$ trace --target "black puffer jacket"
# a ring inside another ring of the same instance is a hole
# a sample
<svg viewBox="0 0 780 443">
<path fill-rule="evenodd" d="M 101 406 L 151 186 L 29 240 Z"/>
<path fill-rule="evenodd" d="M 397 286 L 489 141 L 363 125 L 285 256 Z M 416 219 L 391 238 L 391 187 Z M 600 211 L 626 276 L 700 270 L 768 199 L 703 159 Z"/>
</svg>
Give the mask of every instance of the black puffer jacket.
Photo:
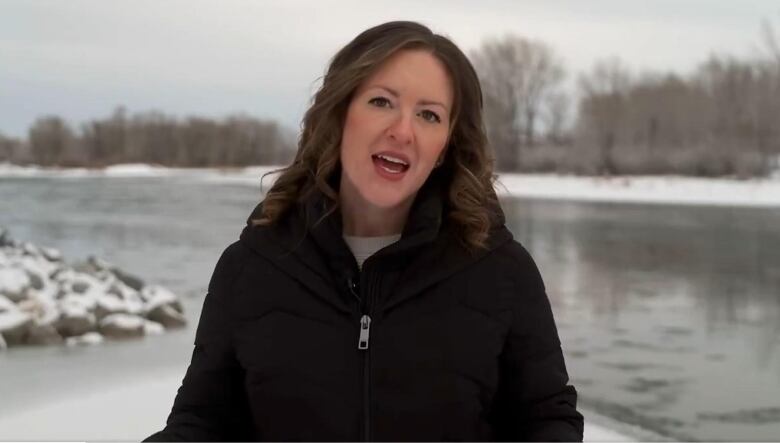
<svg viewBox="0 0 780 443">
<path fill-rule="evenodd" d="M 503 214 L 497 210 L 488 250 L 471 256 L 456 242 L 442 217 L 443 201 L 437 181 L 432 178 L 419 193 L 400 240 L 365 260 L 361 273 L 342 237 L 338 211 L 313 227 L 324 211 L 324 199 L 316 193 L 276 227 L 245 227 L 239 241 L 227 247 L 214 270 L 197 330 L 192 360 L 164 430 L 149 437 L 148 441 L 265 440 L 417 440 L 487 440 L 582 441 L 583 418 L 576 410 L 576 391 L 569 383 L 559 340 L 542 280 L 532 258 L 503 225 Z"/>
</svg>

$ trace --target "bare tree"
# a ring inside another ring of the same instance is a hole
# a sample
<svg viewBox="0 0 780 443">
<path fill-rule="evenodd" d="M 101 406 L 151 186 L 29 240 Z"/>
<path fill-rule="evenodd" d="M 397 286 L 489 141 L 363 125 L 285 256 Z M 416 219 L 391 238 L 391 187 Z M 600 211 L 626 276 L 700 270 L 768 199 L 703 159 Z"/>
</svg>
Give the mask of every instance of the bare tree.
<svg viewBox="0 0 780 443">
<path fill-rule="evenodd" d="M 36 163 L 47 166 L 57 166 L 62 165 L 67 162 L 75 145 L 75 136 L 73 132 L 62 118 L 55 116 L 47 116 L 38 119 L 34 122 L 28 134 L 31 151 Z"/>
<path fill-rule="evenodd" d="M 631 84 L 631 76 L 628 70 L 620 59 L 614 57 L 597 61 L 590 73 L 581 75 L 579 79 L 580 91 L 578 134 L 584 144 L 594 146 L 600 151 L 601 169 L 603 173 L 615 173 L 616 169 L 613 159 L 613 153 L 623 128 L 623 121 L 627 111 L 627 99 Z"/>
<path fill-rule="evenodd" d="M 565 73 L 562 63 L 551 48 L 543 42 L 510 35 L 500 39 L 489 41 L 471 55 L 480 77 L 485 98 L 485 112 L 489 137 L 497 156 L 498 166 L 504 169 L 514 169 L 518 166 L 521 155 L 520 150 L 525 147 L 533 147 L 539 142 L 540 121 L 554 119 L 560 116 L 560 106 L 552 111 L 552 115 L 557 112 L 559 116 L 551 116 L 550 106 L 560 105 L 561 98 L 550 98 L 562 95 L 561 86 Z"/>
</svg>

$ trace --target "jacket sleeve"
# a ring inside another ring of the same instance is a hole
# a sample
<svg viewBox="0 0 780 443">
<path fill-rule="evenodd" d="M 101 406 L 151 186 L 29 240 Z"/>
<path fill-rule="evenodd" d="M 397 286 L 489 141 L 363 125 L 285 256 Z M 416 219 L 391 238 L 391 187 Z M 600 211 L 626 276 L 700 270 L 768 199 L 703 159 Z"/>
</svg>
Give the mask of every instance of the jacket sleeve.
<svg viewBox="0 0 780 443">
<path fill-rule="evenodd" d="M 513 242 L 511 254 L 515 260 L 516 293 L 511 295 L 515 302 L 512 317 L 512 323 L 500 359 L 500 376 L 495 408 L 496 439 L 503 441 L 583 441 L 583 417 L 576 409 L 577 392 L 573 386 L 568 385 L 568 376 L 551 308 L 539 270 L 530 255 L 520 244 Z"/>
<path fill-rule="evenodd" d="M 219 260 L 210 281 L 197 329 L 191 362 L 177 394 L 165 428 L 143 441 L 214 441 L 251 440 L 251 422 L 243 388 L 244 373 L 236 358 L 232 344 L 229 299 L 231 285 L 243 264 L 238 244 L 234 243 L 225 250 Z"/>
</svg>

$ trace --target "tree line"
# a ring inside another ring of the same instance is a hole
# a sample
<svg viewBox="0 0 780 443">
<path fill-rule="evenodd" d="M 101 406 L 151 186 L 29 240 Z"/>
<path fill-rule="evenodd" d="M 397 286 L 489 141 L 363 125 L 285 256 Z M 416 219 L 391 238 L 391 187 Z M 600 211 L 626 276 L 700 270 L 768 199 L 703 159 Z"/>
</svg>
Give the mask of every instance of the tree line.
<svg viewBox="0 0 780 443">
<path fill-rule="evenodd" d="M 566 70 L 553 48 L 541 41 L 512 36 L 488 41 L 471 54 L 482 83 L 485 102 L 486 124 L 499 169 L 509 170 L 596 174 L 675 174 L 709 176 L 733 175 L 743 177 L 762 176 L 780 165 L 780 45 L 771 24 L 764 22 L 762 30 L 762 49 L 753 57 L 712 54 L 687 76 L 672 72 L 633 73 L 621 59 L 613 57 L 596 61 L 591 70 L 577 76 L 574 94 L 568 92 L 565 84 Z"/>
<path fill-rule="evenodd" d="M 258 119 L 243 115 L 235 115 L 220 120 L 202 117 L 175 118 L 156 111 L 142 112 L 130 116 L 123 107 L 118 107 L 109 118 L 88 121 L 75 130 L 59 116 L 47 116 L 37 119 L 29 129 L 26 141 L 0 136 L 0 161 L 6 160 L 14 163 L 64 167 L 99 167 L 122 163 L 148 163 L 171 167 L 233 167 L 268 164 L 283 164 L 291 161 L 294 155 L 294 138 L 276 122 Z"/>
<path fill-rule="evenodd" d="M 692 72 L 685 75 L 673 72 L 633 72 L 621 59 L 613 57 L 596 61 L 591 69 L 568 82 L 568 72 L 554 49 L 545 42 L 512 35 L 487 41 L 469 54 L 480 77 L 484 95 L 486 127 L 498 170 L 594 174 L 675 174 L 709 176 L 733 175 L 742 177 L 765 176 L 780 160 L 780 45 L 771 25 L 767 21 L 762 27 L 762 48 L 758 54 L 749 58 L 717 53 L 709 56 Z M 181 120 L 154 111 L 129 116 L 121 106 L 109 118 L 91 121 L 74 130 L 59 116 L 44 116 L 34 122 L 25 141 L 0 136 L 0 161 L 56 166 L 103 166 L 116 163 L 141 162 L 184 167 L 233 166 L 289 163 L 295 154 L 294 134 L 275 123 L 244 116 L 232 116 L 222 120 L 194 117 Z"/>
</svg>

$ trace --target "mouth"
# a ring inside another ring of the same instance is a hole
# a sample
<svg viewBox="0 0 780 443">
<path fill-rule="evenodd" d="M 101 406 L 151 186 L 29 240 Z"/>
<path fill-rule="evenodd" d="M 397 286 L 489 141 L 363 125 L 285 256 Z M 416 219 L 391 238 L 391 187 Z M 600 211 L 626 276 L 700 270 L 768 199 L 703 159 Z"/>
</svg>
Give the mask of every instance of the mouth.
<svg viewBox="0 0 780 443">
<path fill-rule="evenodd" d="M 382 175 L 389 178 L 400 178 L 410 168 L 410 161 L 405 156 L 394 153 L 383 153 L 385 152 L 372 155 L 372 160 L 378 172 Z"/>
</svg>

